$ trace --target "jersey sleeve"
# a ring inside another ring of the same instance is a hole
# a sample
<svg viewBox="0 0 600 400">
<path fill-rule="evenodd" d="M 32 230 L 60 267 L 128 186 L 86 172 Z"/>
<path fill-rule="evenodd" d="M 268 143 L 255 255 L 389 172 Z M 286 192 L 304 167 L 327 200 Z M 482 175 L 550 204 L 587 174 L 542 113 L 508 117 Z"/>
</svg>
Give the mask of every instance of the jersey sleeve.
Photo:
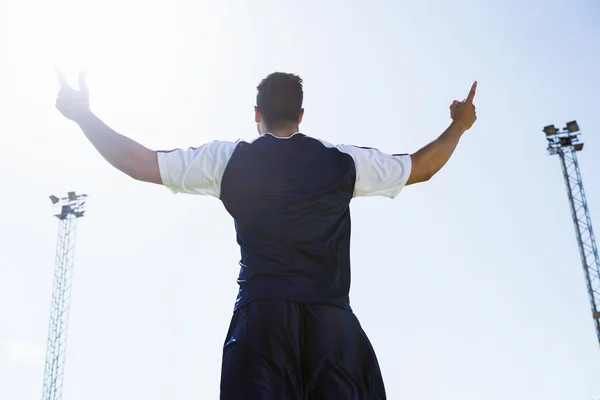
<svg viewBox="0 0 600 400">
<path fill-rule="evenodd" d="M 373 148 L 369 148 L 347 145 L 337 145 L 338 150 L 348 154 L 353 158 L 356 170 L 356 179 L 353 197 L 374 196 L 381 196 L 388 197 L 393 199 L 399 194 L 406 184 L 410 176 L 412 164 L 410 155 L 406 154 L 387 154 Z"/>
<path fill-rule="evenodd" d="M 220 194 L 221 179 L 237 143 L 225 141 L 211 141 L 198 148 L 176 149 L 169 151 L 158 151 L 157 155 L 162 184 L 174 193 L 181 193 L 201 195 L 207 195 L 219 198 Z"/>
</svg>

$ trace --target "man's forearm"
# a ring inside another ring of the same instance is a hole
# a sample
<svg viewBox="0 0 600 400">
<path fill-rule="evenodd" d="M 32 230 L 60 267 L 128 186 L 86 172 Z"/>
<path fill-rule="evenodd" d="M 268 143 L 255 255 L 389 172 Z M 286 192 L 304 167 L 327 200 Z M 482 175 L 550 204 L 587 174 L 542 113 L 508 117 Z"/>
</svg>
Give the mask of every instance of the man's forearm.
<svg viewBox="0 0 600 400">
<path fill-rule="evenodd" d="M 125 136 L 118 133 L 112 129 L 90 111 L 80 117 L 75 121 L 83 131 L 85 135 L 102 156 L 105 159 L 114 167 L 135 179 L 144 180 L 147 174 L 148 164 L 152 165 L 156 164 L 155 170 L 159 168 L 155 160 L 156 156 L 154 152 L 150 150 L 133 140 Z M 159 176 L 158 170 L 153 172 L 152 176 Z"/>
<path fill-rule="evenodd" d="M 427 145 L 411 155 L 412 165 L 412 172 L 407 184 L 410 184 L 428 180 L 432 177 L 448 162 L 465 130 L 462 125 L 453 122 L 437 139 Z"/>
</svg>

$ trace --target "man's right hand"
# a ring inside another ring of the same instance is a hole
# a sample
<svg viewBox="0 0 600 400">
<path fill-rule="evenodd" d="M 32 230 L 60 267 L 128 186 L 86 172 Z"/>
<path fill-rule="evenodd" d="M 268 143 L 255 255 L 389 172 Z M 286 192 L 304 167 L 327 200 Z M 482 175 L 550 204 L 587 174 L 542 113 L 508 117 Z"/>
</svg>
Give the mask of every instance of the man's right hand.
<svg viewBox="0 0 600 400">
<path fill-rule="evenodd" d="M 82 117 L 90 113 L 89 104 L 89 93 L 85 81 L 85 76 L 83 72 L 79 72 L 79 90 L 75 90 L 69 85 L 60 69 L 56 68 L 55 69 L 58 81 L 61 87 L 56 100 L 56 107 L 62 114 L 62 115 L 71 120 L 76 121 Z"/>
<path fill-rule="evenodd" d="M 477 82 L 475 81 L 472 86 L 468 95 L 466 99 L 461 102 L 455 100 L 450 107 L 451 117 L 454 122 L 462 127 L 465 131 L 471 128 L 477 118 L 476 111 L 473 101 L 476 92 Z"/>
<path fill-rule="evenodd" d="M 440 137 L 411 155 L 412 168 L 406 185 L 427 181 L 437 173 L 448 161 L 455 149 L 461 137 L 465 131 L 471 128 L 477 118 L 473 101 L 476 90 L 477 83 L 475 80 L 467 97 L 463 102 L 454 101 L 450 107 L 451 117 L 453 121 Z"/>
</svg>

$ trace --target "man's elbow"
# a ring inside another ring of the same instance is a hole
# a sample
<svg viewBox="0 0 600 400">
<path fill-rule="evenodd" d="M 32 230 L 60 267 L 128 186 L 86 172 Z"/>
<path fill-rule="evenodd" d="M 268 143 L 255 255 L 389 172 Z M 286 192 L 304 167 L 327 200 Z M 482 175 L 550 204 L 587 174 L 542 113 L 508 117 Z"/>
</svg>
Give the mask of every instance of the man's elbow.
<svg viewBox="0 0 600 400">
<path fill-rule="evenodd" d="M 114 164 L 112 165 L 121 172 L 126 175 L 135 180 L 143 180 L 143 169 L 139 163 L 134 161 L 136 159 L 130 158 Z"/>
<path fill-rule="evenodd" d="M 432 179 L 435 174 L 435 172 L 433 171 L 426 171 L 423 175 L 421 182 L 426 182 Z"/>
<path fill-rule="evenodd" d="M 144 181 L 144 175 L 142 170 L 135 168 L 131 168 L 123 172 L 131 178 L 137 181 Z"/>
</svg>

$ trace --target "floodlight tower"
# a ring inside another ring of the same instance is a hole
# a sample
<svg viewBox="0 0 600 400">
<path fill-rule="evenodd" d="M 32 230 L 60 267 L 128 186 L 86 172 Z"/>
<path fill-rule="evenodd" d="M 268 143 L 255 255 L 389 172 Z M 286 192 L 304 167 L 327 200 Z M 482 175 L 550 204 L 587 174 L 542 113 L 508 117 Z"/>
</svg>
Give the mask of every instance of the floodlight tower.
<svg viewBox="0 0 600 400">
<path fill-rule="evenodd" d="M 548 145 L 548 151 L 550 155 L 559 155 L 571 210 L 572 218 L 574 223 L 579 250 L 587 285 L 592 314 L 599 343 L 600 343 L 600 259 L 593 231 L 592 224 L 576 154 L 583 149 L 583 143 L 579 140 L 580 130 L 576 121 L 567 122 L 565 129 L 559 130 L 553 125 L 545 126 L 542 131 L 546 134 Z"/>
<path fill-rule="evenodd" d="M 60 400 L 62 395 L 65 361 L 66 342 L 74 261 L 76 225 L 78 219 L 84 216 L 84 206 L 87 195 L 78 195 L 74 192 L 68 192 L 67 197 L 59 198 L 53 195 L 49 197 L 55 206 L 60 206 L 60 213 L 54 215 L 59 219 L 59 225 L 55 268 L 47 346 L 42 400 Z"/>
</svg>

